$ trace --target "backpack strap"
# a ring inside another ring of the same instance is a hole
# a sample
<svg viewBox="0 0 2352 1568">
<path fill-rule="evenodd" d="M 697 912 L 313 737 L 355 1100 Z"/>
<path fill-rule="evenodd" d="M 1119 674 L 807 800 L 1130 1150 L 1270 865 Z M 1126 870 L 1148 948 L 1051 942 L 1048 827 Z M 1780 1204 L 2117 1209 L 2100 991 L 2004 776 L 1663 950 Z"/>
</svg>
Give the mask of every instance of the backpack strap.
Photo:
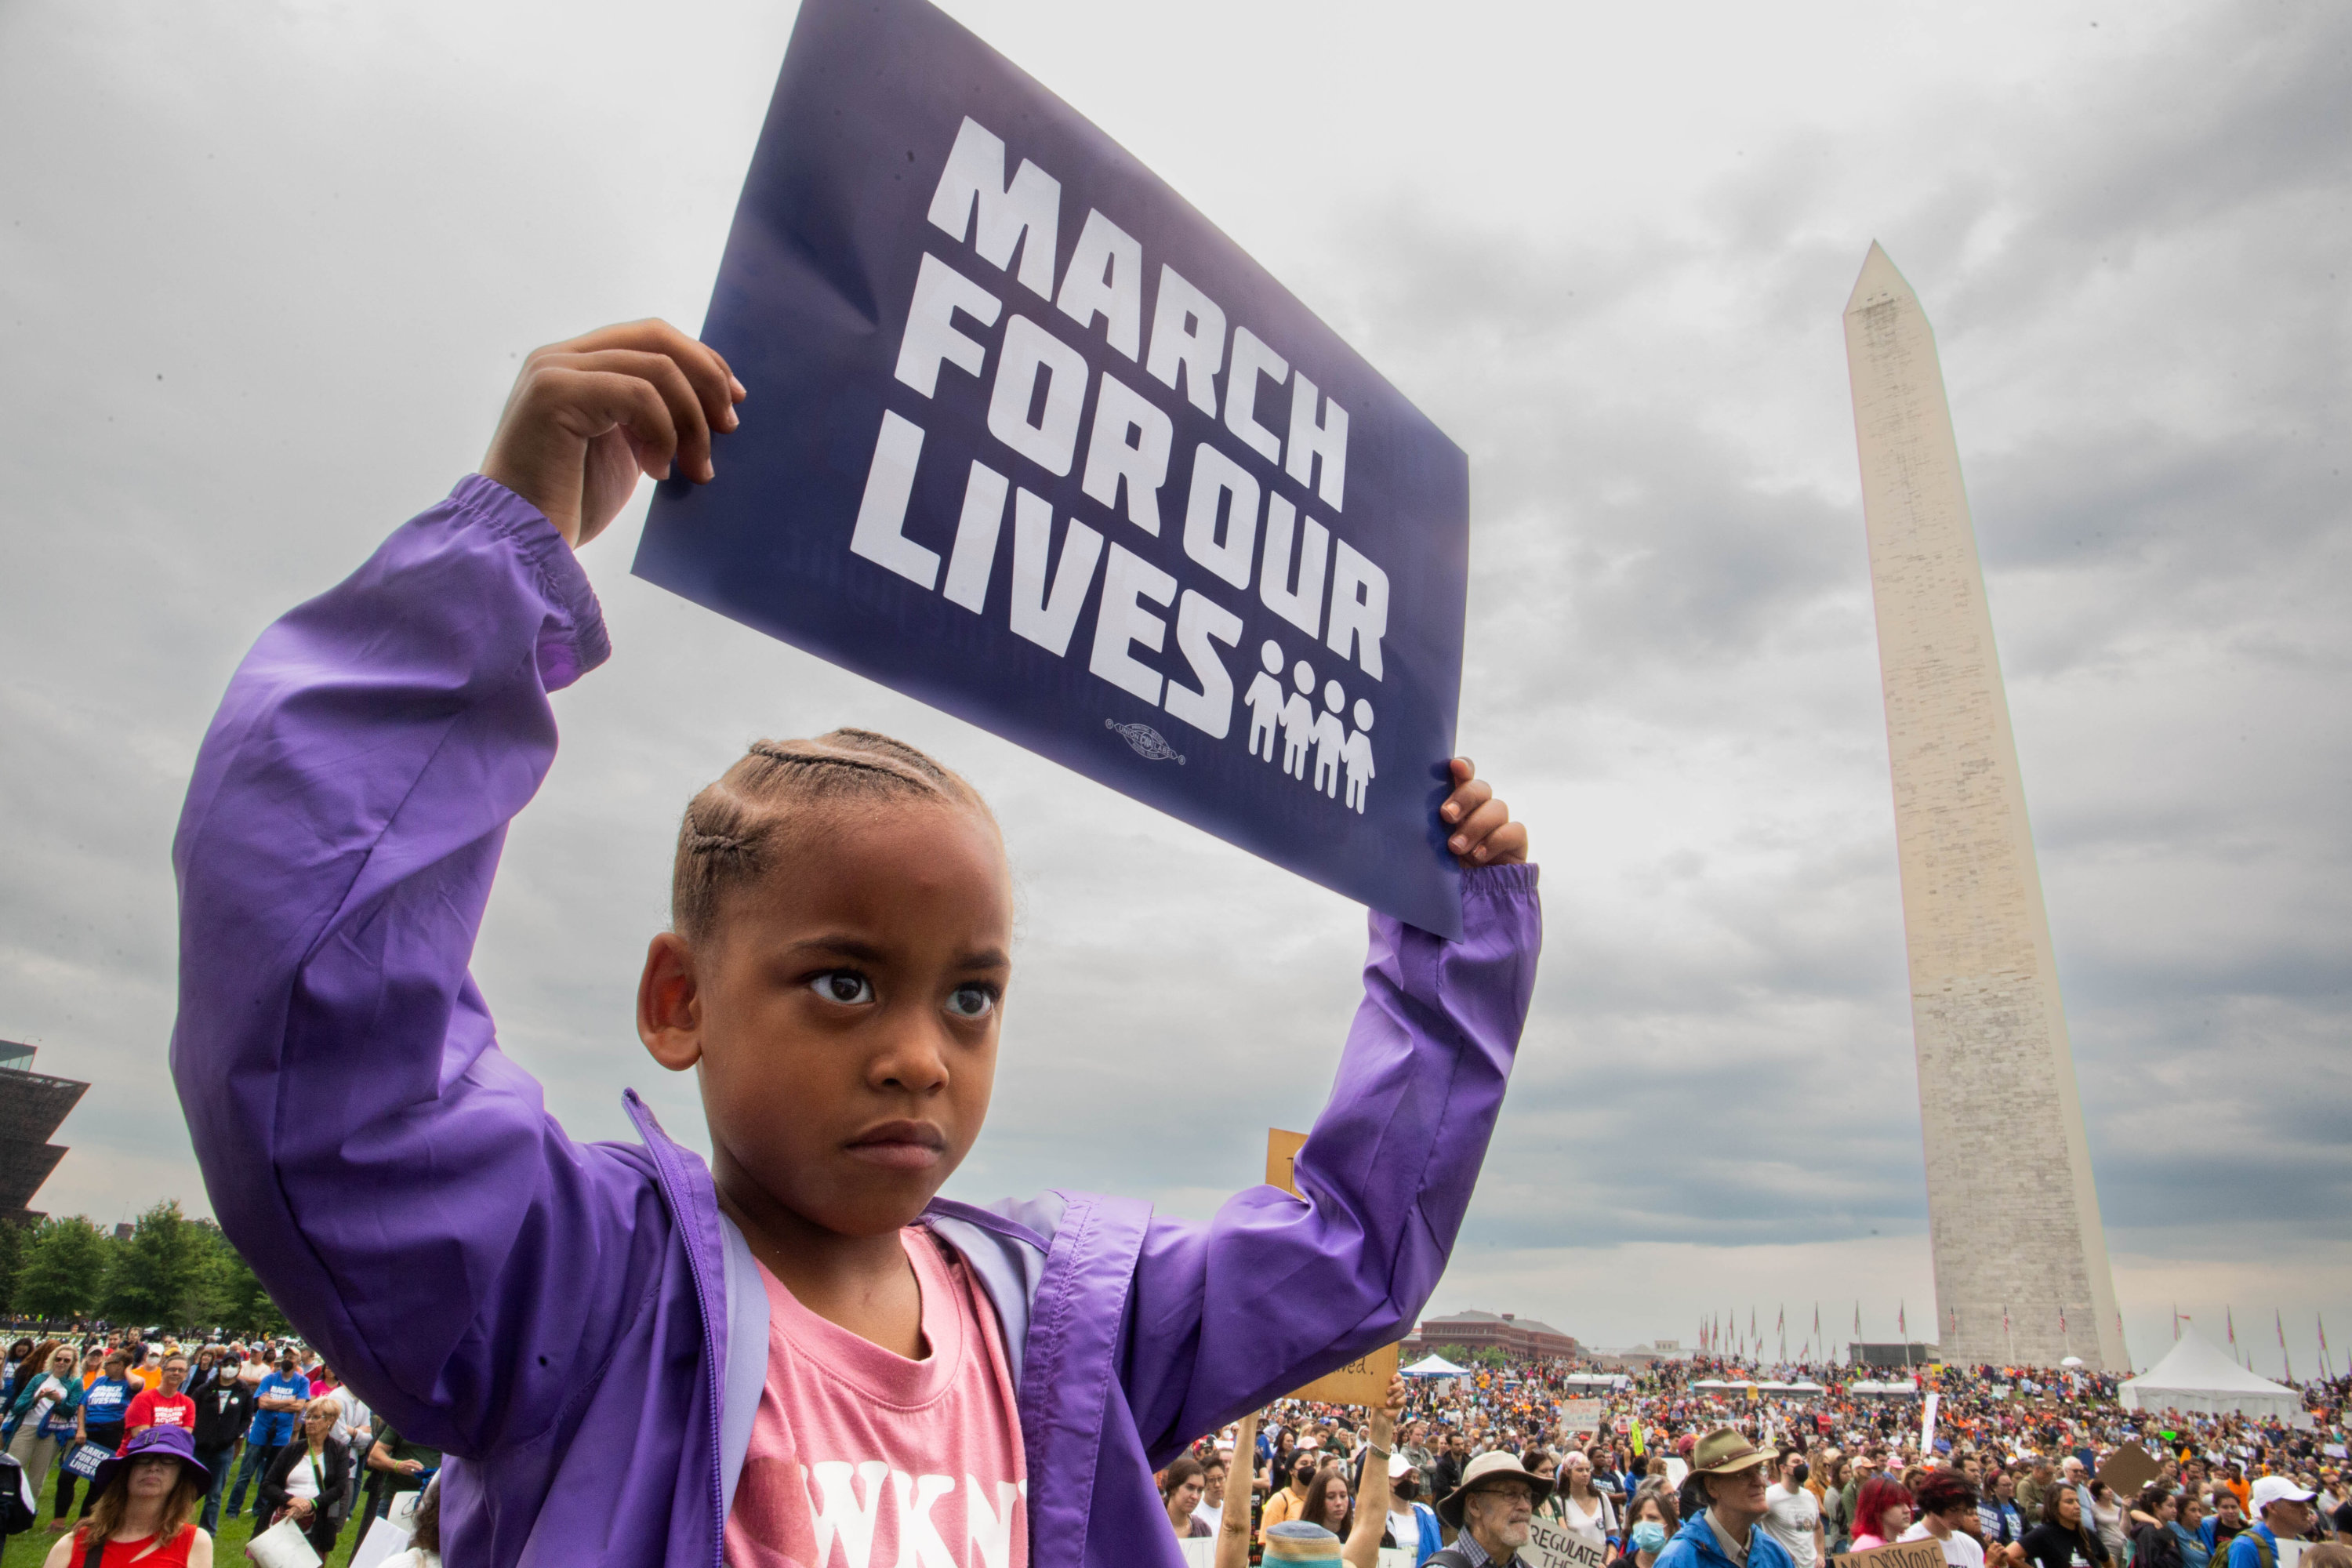
<svg viewBox="0 0 2352 1568">
<path fill-rule="evenodd" d="M 82 1527 L 86 1542 L 81 1561 L 81 1568 L 100 1568 L 105 1542 L 97 1531 L 85 1521 Z"/>
<path fill-rule="evenodd" d="M 1420 1568 L 1473 1568 L 1466 1556 L 1454 1548 L 1448 1547 L 1436 1552 L 1424 1561 Z"/>
</svg>

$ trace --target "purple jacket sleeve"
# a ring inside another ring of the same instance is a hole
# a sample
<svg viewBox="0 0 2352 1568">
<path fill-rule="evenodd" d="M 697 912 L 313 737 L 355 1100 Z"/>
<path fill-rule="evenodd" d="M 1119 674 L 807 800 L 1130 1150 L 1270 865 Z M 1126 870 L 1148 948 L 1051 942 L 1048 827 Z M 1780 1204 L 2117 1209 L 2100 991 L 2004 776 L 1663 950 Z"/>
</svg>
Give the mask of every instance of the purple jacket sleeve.
<svg viewBox="0 0 2352 1568">
<path fill-rule="evenodd" d="M 656 1188 L 624 1150 L 572 1143 L 543 1110 L 538 1083 L 503 1057 L 467 964 L 509 821 L 534 795 L 557 746 L 549 695 L 604 659 L 609 650 L 597 602 L 572 552 L 535 508 L 477 475 L 393 535 L 353 576 L 268 627 L 241 664 L 204 742 L 173 848 L 181 897 L 181 994 L 171 1063 L 215 1215 L 289 1318 L 402 1432 L 469 1457 L 531 1436 L 553 1421 L 621 1330 L 667 1233 Z"/>
<path fill-rule="evenodd" d="M 1364 992 L 1329 1100 L 1296 1163 L 1297 1198 L 1263 1184 L 1231 1198 L 1207 1226 L 1154 1219 L 1139 1257 L 1121 1381 L 1152 1466 L 1163 1465 L 1182 1443 L 1409 1331 L 1441 1277 L 1475 1187 L 1531 996 L 1541 940 L 1537 868 L 1525 865 L 1472 870 L 1464 877 L 1464 938 L 1451 943 L 1384 916 L 1372 915 Z"/>
</svg>

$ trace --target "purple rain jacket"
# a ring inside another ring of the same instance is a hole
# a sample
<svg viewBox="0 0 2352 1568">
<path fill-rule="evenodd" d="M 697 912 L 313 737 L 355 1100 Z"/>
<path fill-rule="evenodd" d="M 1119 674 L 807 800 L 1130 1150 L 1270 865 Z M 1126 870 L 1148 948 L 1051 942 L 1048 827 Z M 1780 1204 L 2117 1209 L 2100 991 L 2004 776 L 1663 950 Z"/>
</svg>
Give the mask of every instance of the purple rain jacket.
<svg viewBox="0 0 2352 1568">
<path fill-rule="evenodd" d="M 709 1171 L 626 1096 L 644 1144 L 574 1142 L 544 1110 L 540 1084 L 504 1056 L 467 964 L 509 823 L 533 795 L 557 748 L 550 699 L 609 653 L 597 600 L 568 546 L 535 508 L 478 474 L 394 533 L 353 576 L 268 627 L 239 668 L 201 750 L 175 844 L 183 941 L 173 1068 L 216 1217 L 295 1325 L 401 1433 L 445 1450 L 444 1555 L 482 1568 L 721 1563 L 724 1522 L 766 1371 L 768 1304 L 747 1245 L 719 1207 Z M 1540 936 L 1534 867 L 1470 871 L 1459 943 L 1372 916 L 1364 988 L 1331 1096 L 1296 1165 L 1302 1200 L 1264 1185 L 1231 1198 L 1206 1225 L 1160 1219 L 1141 1201 L 1062 1192 L 988 1211 L 942 1199 L 924 1217 L 968 1261 L 1001 1317 L 1015 1382 L 1030 1483 L 1031 1561 L 1043 1568 L 1181 1563 L 1150 1472 L 1189 1440 L 1408 1331 L 1439 1279 L 1473 1191 L 1529 1000 Z"/>
</svg>

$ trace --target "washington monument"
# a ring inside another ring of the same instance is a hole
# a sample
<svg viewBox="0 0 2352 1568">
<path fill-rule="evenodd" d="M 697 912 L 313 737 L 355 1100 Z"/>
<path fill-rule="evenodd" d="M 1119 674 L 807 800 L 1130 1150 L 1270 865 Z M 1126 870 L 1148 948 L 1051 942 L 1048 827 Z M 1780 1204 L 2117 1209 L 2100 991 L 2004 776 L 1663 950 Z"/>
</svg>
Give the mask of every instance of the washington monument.
<svg viewBox="0 0 2352 1568">
<path fill-rule="evenodd" d="M 2011 726 L 1935 340 L 1915 294 L 1879 247 L 1873 244 L 1844 312 L 1887 722 L 1919 1083 L 1941 1353 L 1948 1363 L 2055 1365 L 2071 1353 L 2095 1367 L 2128 1371 Z"/>
</svg>

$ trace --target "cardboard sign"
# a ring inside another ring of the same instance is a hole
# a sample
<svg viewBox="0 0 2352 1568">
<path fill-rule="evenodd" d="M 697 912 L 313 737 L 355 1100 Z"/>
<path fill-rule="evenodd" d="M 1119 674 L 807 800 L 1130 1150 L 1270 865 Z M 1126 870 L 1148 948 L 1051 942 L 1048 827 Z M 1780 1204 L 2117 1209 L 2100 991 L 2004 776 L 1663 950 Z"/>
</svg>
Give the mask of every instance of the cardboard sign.
<svg viewBox="0 0 2352 1568">
<path fill-rule="evenodd" d="M 2095 1479 L 2105 1483 L 2119 1499 L 2131 1500 L 2144 1487 L 2162 1473 L 2162 1459 L 2150 1454 L 2137 1442 L 2127 1442 L 2117 1448 L 2097 1470 Z"/>
<path fill-rule="evenodd" d="M 1308 1134 L 1285 1130 L 1269 1130 L 1265 1183 L 1295 1195 L 1297 1192 L 1293 1173 L 1297 1155 L 1307 1141 Z"/>
<path fill-rule="evenodd" d="M 1580 1398 L 1563 1401 L 1560 1406 L 1560 1423 L 1574 1438 L 1589 1441 L 1598 1436 L 1606 1418 L 1606 1401 L 1595 1398 Z"/>
<path fill-rule="evenodd" d="M 1390 1379 L 1396 1375 L 1400 1365 L 1399 1346 L 1392 1344 L 1347 1363 L 1294 1393 L 1290 1397 L 1332 1404 L 1380 1406 L 1388 1403 Z M 1269 1130 L 1265 1184 L 1297 1195 L 1293 1173 L 1297 1154 L 1307 1140 L 1307 1133 L 1277 1129 Z"/>
<path fill-rule="evenodd" d="M 94 1479 L 100 1466 L 112 1454 L 112 1449 L 102 1444 L 85 1441 L 74 1448 L 63 1463 L 63 1468 L 85 1479 Z"/>
<path fill-rule="evenodd" d="M 1467 584 L 1467 458 L 1378 373 L 1202 216 L 1111 139 L 926 0 L 804 0 L 738 207 L 703 331 L 751 391 L 741 430 L 718 443 L 719 483 L 661 487 L 633 567 L 640 577 L 975 723 L 1346 895 L 1450 939 L 1460 933 L 1458 876 L 1435 818 L 1454 744 Z"/>
<path fill-rule="evenodd" d="M 1830 1568 L 1947 1568 L 1940 1543 L 1930 1539 L 1893 1543 L 1858 1552 L 1831 1554 L 1828 1560 Z"/>
<path fill-rule="evenodd" d="M 1531 1521 L 1528 1542 L 1518 1553 L 1522 1561 L 1532 1568 L 1606 1568 L 1608 1554 L 1569 1531 L 1563 1524 L 1538 1516 Z"/>
</svg>

